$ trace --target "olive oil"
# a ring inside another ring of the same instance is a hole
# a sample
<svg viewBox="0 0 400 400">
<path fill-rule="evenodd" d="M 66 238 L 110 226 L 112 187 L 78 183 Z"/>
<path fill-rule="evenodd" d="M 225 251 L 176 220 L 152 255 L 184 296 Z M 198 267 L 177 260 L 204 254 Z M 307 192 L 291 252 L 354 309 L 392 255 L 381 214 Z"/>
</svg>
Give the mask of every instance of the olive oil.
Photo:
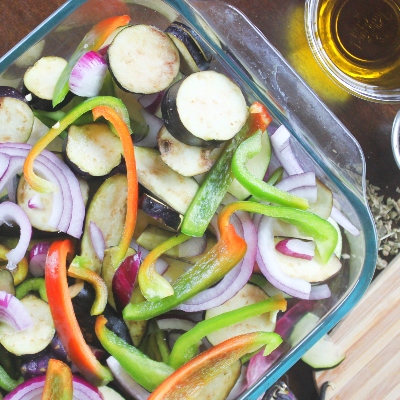
<svg viewBox="0 0 400 400">
<path fill-rule="evenodd" d="M 324 50 L 329 58 L 342 73 L 360 82 L 386 88 L 400 88 L 400 0 L 321 0 L 318 15 L 318 34 Z"/>
</svg>

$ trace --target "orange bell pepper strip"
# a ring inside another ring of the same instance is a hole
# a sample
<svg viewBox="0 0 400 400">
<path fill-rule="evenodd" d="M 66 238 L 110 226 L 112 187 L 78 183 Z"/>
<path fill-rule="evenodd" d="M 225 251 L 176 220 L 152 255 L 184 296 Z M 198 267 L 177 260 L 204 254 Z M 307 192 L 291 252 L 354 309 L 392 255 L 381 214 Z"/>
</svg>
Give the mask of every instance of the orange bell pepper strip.
<svg viewBox="0 0 400 400">
<path fill-rule="evenodd" d="M 168 281 L 155 270 L 155 261 L 164 253 L 170 249 L 190 239 L 190 237 L 184 234 L 180 234 L 170 238 L 152 250 L 143 261 L 139 268 L 138 277 L 139 286 L 143 295 L 147 300 L 154 301 L 173 295 L 174 289 Z"/>
<path fill-rule="evenodd" d="M 51 400 L 55 399 L 62 400 L 73 400 L 73 382 L 72 373 L 70 367 L 62 361 L 55 359 L 50 359 L 48 365 L 46 373 L 46 377 L 43 391 L 42 395 L 41 400 Z"/>
<path fill-rule="evenodd" d="M 108 294 L 107 286 L 105 282 L 101 276 L 90 268 L 92 264 L 91 260 L 85 257 L 79 256 L 75 256 L 68 269 L 68 276 L 75 278 L 81 279 L 91 284 L 95 290 L 95 300 L 92 306 L 90 313 L 92 316 L 102 314 L 107 304 Z"/>
<path fill-rule="evenodd" d="M 100 105 L 92 109 L 94 120 L 102 116 L 111 123 L 119 136 L 123 147 L 125 161 L 127 173 L 128 188 L 127 189 L 127 207 L 126 218 L 124 228 L 120 242 L 118 246 L 118 250 L 115 254 L 113 260 L 115 269 L 121 264 L 125 257 L 131 242 L 135 228 L 137 218 L 138 198 L 138 181 L 136 171 L 136 165 L 133 142 L 131 136 L 129 127 L 117 111 L 113 108 L 107 105 Z"/>
<path fill-rule="evenodd" d="M 57 333 L 65 349 L 70 360 L 87 380 L 97 386 L 104 385 L 113 380 L 113 376 L 110 370 L 98 361 L 88 345 L 85 341 L 75 315 L 68 289 L 67 278 L 67 269 L 66 262 L 68 255 L 73 255 L 74 249 L 71 241 L 67 239 L 62 241 L 56 241 L 52 243 L 49 249 L 46 261 L 45 270 L 45 279 L 48 302 Z"/>
<path fill-rule="evenodd" d="M 230 365 L 235 362 L 248 353 L 257 352 L 261 347 L 265 346 L 264 355 L 267 355 L 277 348 L 282 342 L 281 338 L 277 333 L 269 332 L 254 332 L 233 337 L 203 352 L 182 366 L 171 375 L 149 396 L 148 400 L 173 400 L 195 398 L 200 393 L 203 388 L 220 374 Z"/>
<path fill-rule="evenodd" d="M 129 24 L 130 18 L 127 14 L 122 16 L 118 16 L 105 19 L 94 26 L 85 36 L 71 57 L 59 78 L 56 84 L 53 96 L 53 107 L 55 107 L 64 100 L 65 97 L 69 90 L 68 83 L 71 71 L 81 56 L 87 52 L 92 50 L 95 51 L 99 50 L 111 33 L 112 33 L 119 27 Z"/>
</svg>

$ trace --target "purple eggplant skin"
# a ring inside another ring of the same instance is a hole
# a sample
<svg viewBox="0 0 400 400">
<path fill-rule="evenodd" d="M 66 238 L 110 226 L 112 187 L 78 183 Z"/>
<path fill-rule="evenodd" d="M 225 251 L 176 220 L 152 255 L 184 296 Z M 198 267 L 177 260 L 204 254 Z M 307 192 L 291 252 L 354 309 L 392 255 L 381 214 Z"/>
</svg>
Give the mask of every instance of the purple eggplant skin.
<svg viewBox="0 0 400 400">
<path fill-rule="evenodd" d="M 55 107 L 53 107 L 52 100 L 43 99 L 37 96 L 32 93 L 24 86 L 22 88 L 22 93 L 26 102 L 26 97 L 24 96 L 28 96 L 31 98 L 28 102 L 29 105 L 35 109 L 46 111 L 57 111 L 66 106 L 75 96 L 72 92 L 68 92 L 64 100 Z"/>
<path fill-rule="evenodd" d="M 171 135 L 181 142 L 190 146 L 205 147 L 214 147 L 222 143 L 222 141 L 212 140 L 204 140 L 193 135 L 182 123 L 178 114 L 176 103 L 176 99 L 179 88 L 183 81 L 183 79 L 171 85 L 165 93 L 162 100 L 161 105 L 162 118 L 167 129 Z"/>
<path fill-rule="evenodd" d="M 20 369 L 22 375 L 24 379 L 28 379 L 39 376 L 44 375 L 46 372 L 49 361 L 52 358 L 57 358 L 49 351 L 39 356 L 23 362 Z"/>
<path fill-rule="evenodd" d="M 139 198 L 139 208 L 151 218 L 153 219 L 164 227 L 175 232 L 179 230 L 182 223 L 183 217 L 180 213 L 157 199 L 145 193 Z"/>
<path fill-rule="evenodd" d="M 8 86 L 0 86 L 0 97 L 9 97 L 17 99 L 22 101 L 26 103 L 28 103 L 25 97 L 22 93 L 22 92 L 15 88 Z"/>
<path fill-rule="evenodd" d="M 85 281 L 83 289 L 72 299 L 72 302 L 77 320 L 86 342 L 91 346 L 99 348 L 103 348 L 95 333 L 95 323 L 97 316 L 91 316 L 90 311 L 95 298 L 95 289 Z M 133 344 L 132 343 L 128 328 L 121 316 L 108 304 L 107 305 L 103 313 L 108 322 L 106 325 L 108 329 L 112 330 L 115 334 L 124 340 L 129 344 Z"/>
</svg>

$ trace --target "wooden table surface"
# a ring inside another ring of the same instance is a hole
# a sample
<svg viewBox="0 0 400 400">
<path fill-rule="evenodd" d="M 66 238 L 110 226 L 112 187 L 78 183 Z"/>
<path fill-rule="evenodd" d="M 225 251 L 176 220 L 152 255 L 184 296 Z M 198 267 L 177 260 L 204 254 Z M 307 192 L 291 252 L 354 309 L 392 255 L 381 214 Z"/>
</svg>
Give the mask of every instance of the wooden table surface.
<svg viewBox="0 0 400 400">
<path fill-rule="evenodd" d="M 277 48 L 338 117 L 359 142 L 364 152 L 367 164 L 367 178 L 371 183 L 380 187 L 383 194 L 397 198 L 396 189 L 398 185 L 400 174 L 392 155 L 390 137 L 392 122 L 400 105 L 379 104 L 370 102 L 348 95 L 331 83 L 323 74 L 312 58 L 311 53 L 308 48 L 303 27 L 304 15 L 304 0 L 287 0 L 283 1 L 269 0 L 227 0 L 233 5 L 242 10 L 270 41 Z M 0 7 L 1 22 L 0 27 L 0 57 L 4 54 L 54 11 L 63 4 L 63 0 L 48 0 L 44 1 L 30 0 L 0 0 Z M 315 400 L 317 396 L 312 381 L 311 371 L 299 361 L 289 372 L 285 378 L 290 386 L 295 392 L 299 400 Z"/>
</svg>

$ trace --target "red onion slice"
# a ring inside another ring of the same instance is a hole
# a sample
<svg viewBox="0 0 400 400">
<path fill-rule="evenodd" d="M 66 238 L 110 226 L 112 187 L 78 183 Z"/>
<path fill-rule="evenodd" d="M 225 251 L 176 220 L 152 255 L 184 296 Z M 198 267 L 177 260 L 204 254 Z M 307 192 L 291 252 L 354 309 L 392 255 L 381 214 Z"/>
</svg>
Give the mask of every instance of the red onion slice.
<svg viewBox="0 0 400 400">
<path fill-rule="evenodd" d="M 278 242 L 275 247 L 279 252 L 283 254 L 288 256 L 310 260 L 314 257 L 315 249 L 315 242 L 311 241 L 305 241 L 298 239 L 291 238 L 289 239 L 285 239 Z"/>
<path fill-rule="evenodd" d="M 0 153 L 0 180 L 2 179 L 7 170 L 9 166 L 10 160 L 10 156 L 6 154 Z"/>
<path fill-rule="evenodd" d="M 34 326 L 34 322 L 30 314 L 26 308 L 23 303 L 14 296 L 4 291 L 0 291 L 0 321 L 6 324 L 12 328 L 17 331 L 23 331 Z"/>
<path fill-rule="evenodd" d="M 40 276 L 44 276 L 44 271 L 47 254 L 50 244 L 49 242 L 42 242 L 35 244 L 32 248 L 29 253 L 29 271 L 32 275 L 36 277 Z"/>
<path fill-rule="evenodd" d="M 35 195 L 30 199 L 28 201 L 28 207 L 32 209 L 43 209 L 44 207 L 39 195 Z"/>
<path fill-rule="evenodd" d="M 315 172 L 311 171 L 309 172 L 305 172 L 297 174 L 291 175 L 283 179 L 274 186 L 280 189 L 286 191 L 292 190 L 301 187 L 316 186 L 316 177 Z"/>
<path fill-rule="evenodd" d="M 16 194 L 18 182 L 17 176 L 15 174 L 15 176 L 7 180 L 6 184 L 6 188 L 8 196 L 9 201 L 16 203 Z"/>
<path fill-rule="evenodd" d="M 46 374 L 26 380 L 3 398 L 5 400 L 25 400 L 40 399 L 42 394 L 46 378 Z M 104 399 L 98 388 L 77 375 L 73 375 L 73 400 L 102 400 Z"/>
<path fill-rule="evenodd" d="M 310 300 L 320 300 L 328 298 L 330 298 L 331 294 L 330 287 L 326 284 L 322 284 L 320 285 L 312 286 L 310 294 Z"/>
<path fill-rule="evenodd" d="M 85 97 L 93 97 L 98 95 L 102 86 L 108 68 L 105 58 L 99 53 L 95 51 L 89 51 L 81 56 L 73 68 L 70 75 L 69 82 L 69 87 L 70 91 L 78 96 Z"/>
<path fill-rule="evenodd" d="M 247 244 L 247 251 L 242 261 L 236 266 L 216 285 L 198 294 L 191 299 L 176 308 L 188 312 L 193 312 L 205 310 L 216 307 L 224 303 L 234 296 L 248 281 L 253 271 L 257 250 L 257 233 L 249 214 L 245 212 L 241 211 L 235 213 L 241 223 L 243 233 L 243 237 Z"/>
<path fill-rule="evenodd" d="M 140 255 L 141 261 L 142 261 L 146 258 L 150 251 L 146 249 L 141 246 L 138 245 L 135 240 L 131 240 L 130 247 L 136 250 Z M 164 260 L 162 258 L 158 258 L 156 262 L 155 268 L 158 274 L 162 275 L 167 271 L 168 267 L 168 263 Z"/>
<path fill-rule="evenodd" d="M 108 366 L 113 374 L 115 378 L 126 391 L 128 393 L 136 400 L 147 400 L 150 395 L 151 394 L 147 391 L 132 378 L 119 363 L 113 356 L 109 356 L 106 361 Z"/>
<path fill-rule="evenodd" d="M 102 232 L 95 222 L 91 221 L 90 220 L 89 227 L 89 232 L 92 245 L 97 257 L 102 261 L 103 261 L 104 256 L 104 252 L 106 248 L 106 245 L 103 233 Z"/>
<path fill-rule="evenodd" d="M 269 217 L 263 216 L 260 221 L 258 229 L 258 248 L 256 260 L 261 271 L 268 281 L 274 285 L 277 288 L 294 297 L 304 299 L 308 299 L 311 291 L 311 284 L 304 280 L 287 276 L 281 269 L 275 253 L 275 248 L 273 230 L 274 219 Z"/>
<path fill-rule="evenodd" d="M 15 269 L 18 263 L 23 259 L 28 248 L 32 233 L 32 227 L 28 217 L 24 211 L 17 204 L 7 201 L 0 204 L 0 224 L 14 222 L 19 225 L 20 229 L 20 238 L 18 243 L 16 247 L 7 253 L 6 256 L 8 261 L 7 268 L 11 270 Z"/>
<path fill-rule="evenodd" d="M 350 233 L 351 235 L 356 236 L 360 235 L 360 232 L 357 227 L 353 225 L 345 215 L 335 206 L 334 207 L 333 205 L 332 210 L 330 217 L 339 225 Z"/>
<path fill-rule="evenodd" d="M 138 99 L 139 102 L 145 110 L 151 114 L 154 114 L 160 106 L 162 99 L 164 95 L 164 91 L 162 91 L 157 93 L 151 94 L 146 94 L 142 96 Z"/>
<path fill-rule="evenodd" d="M 157 324 L 159 329 L 167 331 L 177 330 L 184 331 L 186 332 L 195 327 L 196 323 L 188 319 L 182 318 L 166 318 L 160 317 L 158 318 L 157 319 Z"/>
<path fill-rule="evenodd" d="M 290 141 L 291 134 L 283 124 L 271 135 L 271 144 L 273 148 L 275 154 L 280 163 L 285 170 L 289 175 L 300 174 L 304 172 L 295 155 L 291 146 Z"/>
</svg>

